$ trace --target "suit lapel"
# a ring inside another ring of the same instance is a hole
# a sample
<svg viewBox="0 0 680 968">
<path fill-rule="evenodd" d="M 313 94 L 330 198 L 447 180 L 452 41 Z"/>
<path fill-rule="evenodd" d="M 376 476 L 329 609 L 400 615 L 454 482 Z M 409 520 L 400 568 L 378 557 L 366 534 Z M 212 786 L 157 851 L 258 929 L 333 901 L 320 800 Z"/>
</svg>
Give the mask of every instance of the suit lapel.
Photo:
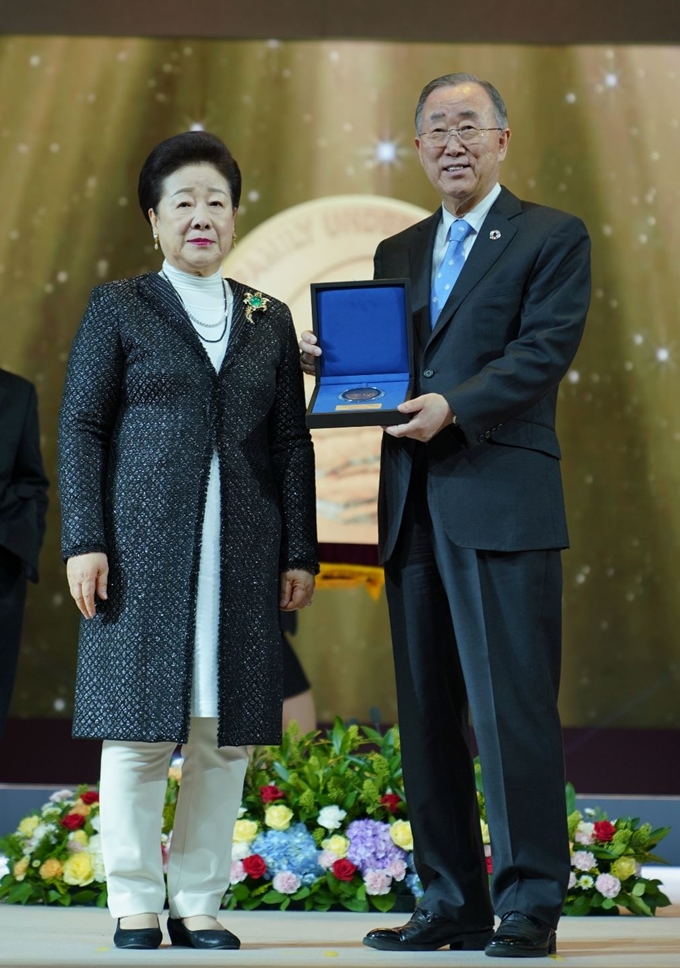
<svg viewBox="0 0 680 968">
<path fill-rule="evenodd" d="M 409 275 L 412 284 L 411 293 L 415 336 L 421 347 L 425 347 L 431 333 L 430 308 L 430 297 L 432 270 L 432 259 L 434 240 L 437 228 L 441 220 L 441 207 L 431 217 L 416 225 L 409 251 Z"/>
<path fill-rule="evenodd" d="M 237 353 L 248 337 L 251 326 L 246 320 L 244 298 L 246 287 L 242 284 L 231 279 L 226 279 L 232 291 L 233 299 L 232 320 L 227 350 L 220 369 L 220 373 L 230 366 L 233 362 Z"/>
<path fill-rule="evenodd" d="M 514 195 L 503 188 L 501 193 L 492 206 L 481 227 L 472 249 L 432 332 L 432 339 L 436 337 L 448 324 L 462 302 L 503 253 L 517 232 L 517 227 L 509 220 L 521 212 L 521 203 Z"/>
<path fill-rule="evenodd" d="M 202 360 L 214 375 L 215 370 L 188 316 L 180 299 L 173 286 L 163 277 L 157 273 L 153 272 L 139 278 L 138 283 L 138 289 L 143 297 L 175 331 Z"/>
</svg>

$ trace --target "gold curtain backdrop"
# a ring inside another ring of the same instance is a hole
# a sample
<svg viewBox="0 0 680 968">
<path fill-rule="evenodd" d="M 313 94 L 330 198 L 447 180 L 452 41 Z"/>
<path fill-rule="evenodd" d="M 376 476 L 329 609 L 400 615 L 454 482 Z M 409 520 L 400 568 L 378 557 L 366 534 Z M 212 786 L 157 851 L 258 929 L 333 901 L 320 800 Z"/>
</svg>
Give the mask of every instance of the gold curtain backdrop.
<svg viewBox="0 0 680 968">
<path fill-rule="evenodd" d="M 142 161 L 155 142 L 197 124 L 224 137 L 243 169 L 244 193 L 237 224 L 240 241 L 269 218 L 303 203 L 339 195 L 380 195 L 431 211 L 438 204 L 413 152 L 413 110 L 421 86 L 436 75 L 462 69 L 492 80 L 507 99 L 513 136 L 502 182 L 524 198 L 566 209 L 584 218 L 593 237 L 594 295 L 585 342 L 562 390 L 560 426 L 573 549 L 565 555 L 565 637 L 562 711 L 566 726 L 680 726 L 677 574 L 680 525 L 680 276 L 675 265 L 680 247 L 680 207 L 677 160 L 680 156 L 680 49 L 446 45 L 340 42 L 269 42 L 15 37 L 0 38 L 0 189 L 3 216 L 0 231 L 0 365 L 34 380 L 39 390 L 44 456 L 54 483 L 56 419 L 68 348 L 94 284 L 160 267 L 149 230 L 136 205 L 136 180 Z M 369 706 L 379 706 L 385 721 L 396 716 L 385 600 L 373 601 L 362 588 L 348 589 L 320 589 L 314 607 L 302 614 L 297 643 L 318 697 L 320 714 L 367 717 Z M 60 562 L 58 501 L 54 486 L 40 585 L 31 589 L 13 714 L 25 717 L 70 714 L 78 624 Z"/>
</svg>

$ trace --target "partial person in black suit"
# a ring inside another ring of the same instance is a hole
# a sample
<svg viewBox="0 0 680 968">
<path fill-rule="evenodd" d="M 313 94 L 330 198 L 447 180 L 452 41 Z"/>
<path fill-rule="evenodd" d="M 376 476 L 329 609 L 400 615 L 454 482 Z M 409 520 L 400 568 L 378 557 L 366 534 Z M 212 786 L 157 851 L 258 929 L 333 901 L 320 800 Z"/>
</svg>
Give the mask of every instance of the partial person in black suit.
<svg viewBox="0 0 680 968">
<path fill-rule="evenodd" d="M 0 369 L 0 736 L 4 731 L 9 708 L 19 652 L 27 579 L 38 581 L 38 559 L 44 533 L 48 482 L 44 472 L 40 451 L 37 401 L 35 389 L 31 383 L 21 377 Z"/>
<path fill-rule="evenodd" d="M 416 148 L 425 173 L 443 201 L 437 213 L 379 245 L 375 258 L 376 278 L 411 278 L 414 332 L 418 348 L 416 397 L 399 408 L 413 417 L 408 424 L 385 428 L 379 502 L 380 551 L 384 563 L 395 658 L 404 772 L 418 870 L 425 892 L 415 916 L 402 928 L 371 930 L 364 943 L 381 949 L 484 949 L 491 956 L 541 956 L 555 952 L 555 929 L 563 906 L 570 869 L 565 810 L 563 749 L 557 705 L 561 646 L 561 552 L 568 544 L 555 423 L 558 384 L 571 364 L 582 335 L 590 296 L 589 237 L 578 217 L 520 200 L 498 183 L 510 136 L 505 106 L 494 86 L 465 73 L 437 78 L 423 89 L 416 112 Z M 483 771 L 494 871 L 489 894 L 468 738 L 468 710 L 472 713 Z M 453 266 L 448 231 L 463 235 L 460 273 L 438 305 L 434 300 L 442 275 Z M 321 352 L 307 332 L 301 342 L 303 369 Z M 493 935 L 493 912 L 503 920 Z"/>
</svg>

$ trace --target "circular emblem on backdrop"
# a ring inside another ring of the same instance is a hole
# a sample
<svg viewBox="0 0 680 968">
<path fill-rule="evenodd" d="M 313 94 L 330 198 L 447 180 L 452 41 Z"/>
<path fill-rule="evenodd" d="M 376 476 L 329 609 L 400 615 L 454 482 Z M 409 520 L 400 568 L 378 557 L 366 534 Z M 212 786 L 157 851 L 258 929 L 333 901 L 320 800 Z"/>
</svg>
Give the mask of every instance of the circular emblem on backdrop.
<svg viewBox="0 0 680 968">
<path fill-rule="evenodd" d="M 222 264 L 224 273 L 249 287 L 280 299 L 290 307 L 298 334 L 311 327 L 311 303 L 309 286 L 313 282 L 368 280 L 373 277 L 373 256 L 378 243 L 428 216 L 430 212 L 405 202 L 375 195 L 337 195 L 310 201 L 286 210 L 263 222 L 241 239 Z M 323 542 L 377 543 L 376 509 L 381 433 L 380 427 L 317 430 L 313 432 L 316 462 L 319 540 Z M 313 378 L 307 377 L 306 388 L 309 397 L 314 385 Z"/>
</svg>

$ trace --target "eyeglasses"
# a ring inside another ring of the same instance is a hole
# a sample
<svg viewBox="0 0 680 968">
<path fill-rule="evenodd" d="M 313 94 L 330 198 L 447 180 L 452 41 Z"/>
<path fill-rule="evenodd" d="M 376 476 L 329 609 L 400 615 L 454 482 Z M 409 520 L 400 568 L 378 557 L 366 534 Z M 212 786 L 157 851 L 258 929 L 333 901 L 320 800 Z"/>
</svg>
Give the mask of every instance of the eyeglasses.
<svg viewBox="0 0 680 968">
<path fill-rule="evenodd" d="M 479 128 L 472 125 L 462 125 L 459 127 L 452 127 L 448 129 L 440 128 L 436 128 L 430 131 L 420 133 L 420 137 L 426 140 L 429 145 L 436 147 L 444 147 L 453 135 L 462 143 L 471 144 L 482 142 L 484 133 L 491 130 L 505 130 L 499 127 Z"/>
</svg>

